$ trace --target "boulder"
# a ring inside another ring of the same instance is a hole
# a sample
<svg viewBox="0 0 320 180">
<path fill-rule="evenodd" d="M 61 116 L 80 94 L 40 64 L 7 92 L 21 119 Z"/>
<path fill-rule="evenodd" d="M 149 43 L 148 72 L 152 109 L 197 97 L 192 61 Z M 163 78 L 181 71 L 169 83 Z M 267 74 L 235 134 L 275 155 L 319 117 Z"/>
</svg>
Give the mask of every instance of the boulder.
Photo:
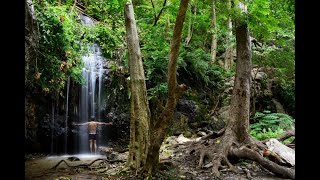
<svg viewBox="0 0 320 180">
<path fill-rule="evenodd" d="M 293 166 L 295 166 L 295 150 L 291 148 L 288 147 L 277 140 L 278 139 L 271 138 L 266 144 L 268 148 L 268 150 L 276 154 L 283 160 L 287 163 Z"/>
</svg>

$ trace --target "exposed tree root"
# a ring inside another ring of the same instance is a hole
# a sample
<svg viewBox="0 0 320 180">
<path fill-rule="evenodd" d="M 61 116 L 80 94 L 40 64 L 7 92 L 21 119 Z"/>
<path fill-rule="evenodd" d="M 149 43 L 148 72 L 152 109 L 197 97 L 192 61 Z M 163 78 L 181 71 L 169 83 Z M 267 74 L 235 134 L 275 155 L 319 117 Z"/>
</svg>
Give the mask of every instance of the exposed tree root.
<svg viewBox="0 0 320 180">
<path fill-rule="evenodd" d="M 205 136 L 201 137 L 200 142 L 202 140 L 206 140 L 210 138 L 213 139 L 214 139 L 223 135 L 225 131 L 225 128 L 222 129 L 216 132 L 212 132 L 208 134 Z"/>
<path fill-rule="evenodd" d="M 294 169 L 288 168 L 280 165 L 266 158 L 262 155 L 263 150 L 266 150 L 266 145 L 256 140 L 249 136 L 244 144 L 239 145 L 231 134 L 223 134 L 224 130 L 221 134 L 225 135 L 221 137 L 213 139 L 208 139 L 210 136 L 210 134 L 202 140 L 195 142 L 189 144 L 187 147 L 191 149 L 190 154 L 195 153 L 199 155 L 199 159 L 198 168 L 204 168 L 204 159 L 207 158 L 211 160 L 213 165 L 212 168 L 212 172 L 215 177 L 220 177 L 220 173 L 219 169 L 224 165 L 227 165 L 232 172 L 241 173 L 228 161 L 228 156 L 232 156 L 241 159 L 247 159 L 255 161 L 268 170 L 276 175 L 287 178 L 295 179 L 295 173 Z M 244 171 L 249 179 L 252 177 L 248 169 Z"/>
<path fill-rule="evenodd" d="M 70 165 L 64 160 L 59 161 L 55 166 L 50 169 L 55 169 L 63 162 L 69 167 L 77 167 L 88 168 L 94 163 L 98 161 L 105 161 L 110 163 L 119 162 L 125 162 L 125 160 L 109 160 L 104 158 L 101 158 L 97 159 L 92 161 L 92 162 L 84 164 L 74 165 Z"/>
<path fill-rule="evenodd" d="M 281 166 L 263 157 L 255 151 L 243 146 L 239 148 L 235 148 L 231 147 L 230 152 L 231 154 L 236 156 L 239 158 L 244 158 L 252 160 L 257 162 L 263 166 L 265 168 L 277 175 L 283 176 L 287 178 L 295 179 L 295 171 L 292 169 Z"/>
</svg>

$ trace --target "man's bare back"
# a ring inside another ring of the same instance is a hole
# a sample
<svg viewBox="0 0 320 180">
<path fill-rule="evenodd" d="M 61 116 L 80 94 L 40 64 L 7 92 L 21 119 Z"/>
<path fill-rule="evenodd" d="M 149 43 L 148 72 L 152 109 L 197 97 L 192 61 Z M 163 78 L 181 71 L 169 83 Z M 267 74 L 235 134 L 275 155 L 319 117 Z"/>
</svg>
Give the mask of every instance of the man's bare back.
<svg viewBox="0 0 320 180">
<path fill-rule="evenodd" d="M 97 130 L 98 123 L 96 122 L 90 121 L 92 122 L 88 122 L 89 135 L 90 134 L 96 134 L 96 130 Z"/>
<path fill-rule="evenodd" d="M 88 125 L 89 134 L 96 134 L 97 130 L 97 126 L 100 125 L 110 125 L 114 124 L 111 122 L 107 123 L 103 122 L 91 121 L 90 122 L 82 123 L 79 124 L 73 123 L 75 125 Z"/>
</svg>

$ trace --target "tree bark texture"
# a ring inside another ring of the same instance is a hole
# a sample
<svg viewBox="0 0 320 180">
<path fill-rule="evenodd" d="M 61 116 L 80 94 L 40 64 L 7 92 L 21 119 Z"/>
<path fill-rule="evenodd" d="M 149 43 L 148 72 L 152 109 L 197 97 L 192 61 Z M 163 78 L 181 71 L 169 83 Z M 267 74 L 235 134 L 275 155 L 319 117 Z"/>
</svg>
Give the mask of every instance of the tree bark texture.
<svg viewBox="0 0 320 180">
<path fill-rule="evenodd" d="M 150 136 L 149 132 L 150 124 L 150 111 L 148 102 L 147 97 L 145 78 L 139 43 L 138 35 L 134 16 L 134 12 L 132 2 L 125 4 L 125 20 L 127 36 L 127 42 L 129 58 L 130 77 L 131 91 L 131 108 L 130 131 L 130 138 L 129 153 L 127 162 L 127 166 L 134 169 L 137 169 L 145 165 L 148 148 L 150 141 Z"/>
<path fill-rule="evenodd" d="M 177 62 L 179 49 L 181 41 L 182 31 L 186 13 L 188 5 L 188 0 L 181 0 L 179 9 L 175 24 L 171 46 L 169 61 L 168 70 L 168 98 L 165 106 L 160 118 L 157 121 L 152 129 L 151 140 L 150 145 L 148 153 L 146 165 L 144 170 L 147 174 L 152 175 L 155 171 L 159 162 L 159 153 L 160 147 L 164 139 L 168 129 L 171 120 L 173 116 L 173 113 L 177 103 L 177 101 L 182 93 L 188 88 L 183 84 L 178 86 L 176 74 L 177 70 Z"/>
<path fill-rule="evenodd" d="M 225 54 L 225 61 L 224 65 L 225 69 L 229 70 L 231 68 L 233 61 L 233 53 L 232 40 L 232 22 L 230 13 L 231 9 L 231 0 L 228 0 L 227 5 L 229 13 L 227 21 L 227 29 L 228 29 L 226 41 L 227 46 Z"/>
<path fill-rule="evenodd" d="M 251 59 L 251 49 L 250 45 L 249 32 L 247 24 L 238 22 L 236 29 L 236 42 L 237 54 L 236 69 L 235 82 L 233 90 L 233 95 L 231 100 L 230 121 L 234 121 L 236 127 L 234 130 L 237 138 L 239 142 L 244 142 L 249 136 L 249 126 L 250 104 L 250 98 L 251 76 L 251 68 L 252 64 Z"/>
</svg>

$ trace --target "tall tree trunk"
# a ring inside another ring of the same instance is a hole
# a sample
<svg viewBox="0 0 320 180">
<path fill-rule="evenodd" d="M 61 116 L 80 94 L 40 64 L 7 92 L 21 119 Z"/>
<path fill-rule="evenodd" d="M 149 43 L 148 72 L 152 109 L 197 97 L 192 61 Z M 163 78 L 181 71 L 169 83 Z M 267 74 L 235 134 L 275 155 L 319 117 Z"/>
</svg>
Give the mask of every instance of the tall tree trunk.
<svg viewBox="0 0 320 180">
<path fill-rule="evenodd" d="M 221 161 L 226 161 L 230 168 L 235 169 L 229 162 L 227 158 L 230 149 L 233 143 L 240 144 L 251 143 L 251 138 L 249 132 L 249 124 L 250 102 L 251 60 L 251 53 L 249 37 L 249 32 L 246 24 L 237 24 L 236 31 L 236 43 L 237 53 L 236 70 L 235 81 L 232 95 L 228 121 L 226 127 L 225 133 L 221 140 L 222 142 L 216 146 L 216 151 L 218 155 L 213 158 L 213 173 L 217 176 L 221 175 L 218 170 L 221 164 Z"/>
<path fill-rule="evenodd" d="M 216 18 L 216 7 L 215 3 L 216 4 L 215 0 L 212 0 L 212 24 L 213 32 L 212 37 L 211 54 L 211 63 L 215 63 L 216 58 L 217 44 L 217 35 Z"/>
<path fill-rule="evenodd" d="M 224 65 L 225 69 L 229 70 L 231 68 L 233 61 L 233 55 L 232 38 L 232 22 L 230 13 L 231 11 L 231 0 L 228 0 L 227 4 L 228 10 L 229 16 L 228 14 L 227 25 L 227 36 L 226 41 L 227 47 L 225 53 L 225 61 Z"/>
<path fill-rule="evenodd" d="M 188 5 L 188 0 L 181 0 L 179 9 L 174 29 L 169 60 L 168 71 L 168 98 L 165 107 L 159 118 L 152 129 L 151 134 L 151 140 L 148 152 L 147 161 L 144 170 L 147 174 L 152 175 L 156 171 L 159 160 L 159 153 L 160 147 L 164 139 L 168 129 L 171 120 L 173 116 L 173 113 L 177 103 L 177 101 L 181 95 L 187 88 L 184 84 L 178 85 L 177 80 L 176 74 L 177 70 L 177 63 L 178 55 L 181 39 L 183 25 Z"/>
<path fill-rule="evenodd" d="M 185 41 L 186 46 L 188 46 L 192 38 L 193 31 L 194 27 L 193 29 L 192 14 L 192 8 L 190 8 L 189 24 L 188 25 L 188 33 L 187 37 Z M 197 9 L 197 4 L 195 4 L 194 7 L 195 7 L 194 12 L 194 19 L 196 16 Z"/>
<path fill-rule="evenodd" d="M 250 104 L 250 98 L 251 76 L 251 51 L 249 35 L 249 31 L 246 23 L 237 22 L 236 31 L 236 39 L 237 45 L 236 43 L 237 52 L 236 69 L 235 82 L 233 90 L 233 96 L 231 100 L 230 121 L 231 125 L 234 121 L 236 128 L 234 129 L 238 142 L 245 142 L 249 135 L 249 126 Z"/>
<path fill-rule="evenodd" d="M 131 89 L 131 108 L 130 131 L 130 138 L 129 153 L 127 162 L 127 166 L 134 169 L 137 169 L 144 166 L 146 161 L 146 156 L 148 152 L 148 148 L 150 141 L 149 126 L 150 128 L 150 111 L 148 103 L 144 71 L 142 62 L 138 36 L 136 26 L 133 7 L 131 1 L 125 5 L 125 20 L 127 36 L 127 42 L 129 58 L 130 77 Z"/>
</svg>

